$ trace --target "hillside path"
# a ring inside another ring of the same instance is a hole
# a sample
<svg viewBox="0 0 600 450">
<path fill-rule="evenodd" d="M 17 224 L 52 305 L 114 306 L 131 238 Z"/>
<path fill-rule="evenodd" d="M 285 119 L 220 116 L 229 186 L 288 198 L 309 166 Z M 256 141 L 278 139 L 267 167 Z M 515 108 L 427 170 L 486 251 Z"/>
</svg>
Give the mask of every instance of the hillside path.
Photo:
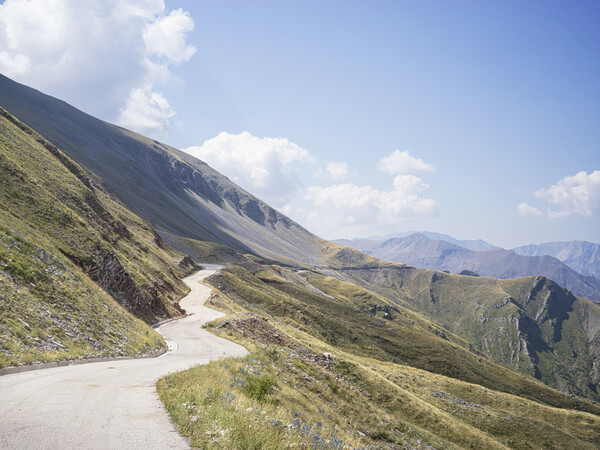
<svg viewBox="0 0 600 450">
<path fill-rule="evenodd" d="M 247 355 L 247 351 L 242 346 L 213 335 L 202 328 L 202 324 L 224 315 L 203 305 L 212 290 L 198 282 L 218 270 L 219 266 L 209 266 L 184 280 L 192 290 L 180 303 L 190 316 L 162 325 L 159 330 L 167 340 L 176 342 L 167 353 L 157 358 L 113 361 L 53 368 L 0 376 L 0 449 L 152 449 L 189 448 L 188 442 L 177 432 L 156 392 L 155 383 L 162 376 L 222 357 Z"/>
</svg>

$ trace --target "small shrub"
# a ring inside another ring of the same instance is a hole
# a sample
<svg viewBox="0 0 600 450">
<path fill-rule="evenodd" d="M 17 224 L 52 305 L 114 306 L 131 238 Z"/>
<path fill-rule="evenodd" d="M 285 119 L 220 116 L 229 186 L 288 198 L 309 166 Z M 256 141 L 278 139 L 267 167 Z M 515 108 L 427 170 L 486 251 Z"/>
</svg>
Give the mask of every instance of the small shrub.
<svg viewBox="0 0 600 450">
<path fill-rule="evenodd" d="M 46 340 L 48 337 L 47 333 L 44 331 L 38 328 L 37 328 L 33 330 L 32 334 L 42 340 Z"/>
<path fill-rule="evenodd" d="M 249 397 L 255 399 L 259 401 L 263 401 L 266 397 L 268 395 L 272 393 L 272 389 L 276 384 L 274 377 L 271 375 L 265 375 L 259 376 L 249 375 L 243 388 L 243 392 Z"/>
<path fill-rule="evenodd" d="M 317 375 L 316 374 L 316 372 L 305 364 L 297 361 L 292 361 L 293 364 L 297 367 L 313 376 Z"/>
</svg>

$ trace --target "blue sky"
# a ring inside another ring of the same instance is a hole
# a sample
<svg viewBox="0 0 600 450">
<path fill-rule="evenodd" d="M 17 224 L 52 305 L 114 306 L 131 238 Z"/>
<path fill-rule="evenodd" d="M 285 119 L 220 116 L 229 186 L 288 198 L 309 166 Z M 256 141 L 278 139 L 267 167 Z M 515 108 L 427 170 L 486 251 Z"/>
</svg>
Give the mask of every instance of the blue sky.
<svg viewBox="0 0 600 450">
<path fill-rule="evenodd" d="M 51 0 L 53 9 L 35 20 L 54 30 L 77 19 L 83 28 L 49 44 L 46 32 L 44 53 L 34 48 L 35 37 L 0 31 L 0 72 L 61 98 L 90 113 L 160 139 L 204 159 L 244 187 L 325 238 L 369 236 L 419 229 L 443 232 L 464 239 L 482 238 L 505 248 L 535 242 L 578 239 L 600 241 L 600 2 L 348 1 L 290 1 L 282 2 L 145 0 L 136 2 L 103 2 Z M 0 21 L 14 25 L 35 19 L 20 1 L 8 0 L 0 8 Z M 54 61 L 62 61 L 53 78 L 39 73 Z M 96 36 L 83 35 L 86 29 L 100 30 Z"/>
</svg>

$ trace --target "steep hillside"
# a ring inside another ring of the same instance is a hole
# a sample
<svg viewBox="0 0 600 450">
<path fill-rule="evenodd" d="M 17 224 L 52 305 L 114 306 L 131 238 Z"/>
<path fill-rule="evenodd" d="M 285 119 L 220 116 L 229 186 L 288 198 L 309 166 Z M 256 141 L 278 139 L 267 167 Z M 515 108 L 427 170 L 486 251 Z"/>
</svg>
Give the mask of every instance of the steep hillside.
<svg viewBox="0 0 600 450">
<path fill-rule="evenodd" d="M 3 305 L 0 317 L 0 365 L 88 354 L 130 354 L 160 345 L 162 339 L 153 331 L 130 315 L 125 310 L 148 322 L 179 315 L 180 311 L 176 301 L 189 290 L 178 277 L 194 267 L 189 263 L 178 266 L 184 256 L 169 248 L 150 226 L 119 205 L 95 185 L 79 165 L 34 131 L 0 108 L 0 297 Z"/>
<path fill-rule="evenodd" d="M 479 251 L 469 250 L 442 240 L 433 240 L 420 233 L 416 233 L 404 238 L 394 238 L 375 244 L 369 248 L 368 253 L 373 256 L 386 260 L 408 264 L 420 268 L 428 268 L 455 273 L 464 270 L 469 270 L 484 276 L 499 278 L 510 278 L 527 276 L 542 275 L 555 281 L 562 286 L 570 290 L 576 295 L 585 297 L 595 301 L 600 301 L 600 280 L 593 277 L 581 275 L 552 256 L 522 256 L 510 250 L 499 249 Z M 365 248 L 366 243 L 362 241 L 358 247 Z M 352 246 L 353 241 L 347 243 Z"/>
<path fill-rule="evenodd" d="M 455 275 L 430 270 L 391 266 L 341 271 L 348 279 L 416 311 L 472 344 L 474 348 L 487 354 L 495 360 L 522 373 L 533 376 L 562 391 L 597 399 L 600 384 L 599 369 L 600 306 L 584 298 L 578 298 L 545 277 L 531 277 L 501 280 L 491 278 Z"/>
<path fill-rule="evenodd" d="M 555 242 L 536 245 L 534 244 L 515 248 L 512 250 L 521 255 L 530 256 L 536 256 L 547 255 L 555 257 L 568 266 L 581 274 L 594 277 L 600 280 L 600 245 L 594 243 L 583 241 L 571 241 L 567 242 Z"/>
<path fill-rule="evenodd" d="M 313 264 L 318 258 L 322 241 L 297 224 L 242 189 L 204 163 L 181 151 L 90 116 L 61 101 L 43 94 L 0 75 L 0 105 L 30 126 L 88 170 L 96 180 L 129 209 L 148 221 L 157 229 L 179 237 L 225 245 L 243 253 L 255 253 L 267 258 L 292 263 L 299 261 Z"/>
</svg>

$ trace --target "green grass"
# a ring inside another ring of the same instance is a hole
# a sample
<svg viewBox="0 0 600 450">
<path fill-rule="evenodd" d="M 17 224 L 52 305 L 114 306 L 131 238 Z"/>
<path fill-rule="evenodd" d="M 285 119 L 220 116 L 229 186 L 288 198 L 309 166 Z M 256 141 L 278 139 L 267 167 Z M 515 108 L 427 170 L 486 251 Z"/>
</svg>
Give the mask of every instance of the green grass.
<svg viewBox="0 0 600 450">
<path fill-rule="evenodd" d="M 426 317 L 472 344 L 474 348 L 488 355 L 495 360 L 517 371 L 538 378 L 553 387 L 578 395 L 598 400 L 598 380 L 592 368 L 600 362 L 600 357 L 595 344 L 600 338 L 593 320 L 585 319 L 587 315 L 600 317 L 600 309 L 598 305 L 584 299 L 578 299 L 551 281 L 541 277 L 531 277 L 503 280 L 484 277 L 469 277 L 447 274 L 430 270 L 408 270 L 392 266 L 378 269 L 348 270 L 342 272 L 342 276 Z"/>
<path fill-rule="evenodd" d="M 0 319 L 0 367 L 61 359 L 115 355 L 139 355 L 163 346 L 164 340 L 148 326 L 131 315 L 87 277 L 79 273 L 77 268 L 48 254 L 40 248 L 0 227 L 0 298 L 3 304 Z"/>
<path fill-rule="evenodd" d="M 265 277 L 264 269 L 253 273 L 241 267 L 231 266 L 207 280 L 214 286 L 220 286 L 222 295 L 212 301 L 216 306 L 236 311 L 246 310 L 282 321 L 290 327 L 288 333 L 306 335 L 345 352 L 382 361 L 406 365 L 534 400 L 554 407 L 573 408 L 578 401 L 560 393 L 529 377 L 523 376 L 488 359 L 484 354 L 469 346 L 468 342 L 408 309 L 397 305 L 381 296 L 353 284 L 305 271 L 300 278 L 290 270 L 279 267 L 271 267 L 275 277 L 293 280 L 284 282 L 262 281 Z M 600 411 L 599 407 L 585 401 L 584 407 L 591 411 Z M 390 317 L 386 319 L 386 312 L 381 310 L 388 306 L 395 306 L 389 312 Z"/>
<path fill-rule="evenodd" d="M 325 371 L 313 362 L 285 348 L 256 345 L 246 342 L 253 351 L 249 357 L 223 360 L 165 377 L 158 382 L 158 392 L 168 411 L 183 435 L 190 437 L 192 446 L 201 448 L 278 449 L 294 446 L 313 448 L 359 448 L 373 443 L 390 444 L 428 442 L 442 444 L 442 439 L 406 424 L 389 433 L 388 423 L 381 423 L 381 411 L 365 402 L 364 395 L 354 389 L 339 389 L 333 372 Z M 248 389 L 248 384 L 257 379 L 267 380 L 260 385 L 269 387 L 268 393 L 258 399 L 254 393 L 256 388 Z M 314 374 L 307 378 L 306 370 L 299 368 L 294 362 L 310 367 Z"/>
<path fill-rule="evenodd" d="M 393 318 L 384 319 L 379 309 L 372 314 L 355 313 L 373 305 L 384 306 L 393 304 L 380 295 L 343 281 L 305 271 L 299 273 L 280 267 L 262 267 L 254 272 L 233 265 L 208 281 L 221 288 L 212 305 L 231 314 L 207 326 L 212 332 L 245 345 L 252 353 L 244 359 L 226 359 L 163 378 L 158 385 L 160 396 L 180 431 L 191 438 L 192 445 L 204 448 L 283 448 L 291 446 L 314 448 L 366 447 L 393 448 L 405 446 L 443 448 L 596 448 L 600 443 L 600 408 L 594 403 L 562 394 L 531 378 L 521 375 L 469 351 L 467 342 L 445 330 L 445 338 L 439 335 L 441 328 L 407 309 L 390 310 Z M 265 380 L 264 396 L 260 402 L 245 390 L 246 383 L 257 378 Z M 400 348 L 407 360 L 396 362 L 393 348 Z M 373 330 L 364 322 L 389 321 L 388 326 L 371 325 Z M 323 430 L 335 430 L 337 442 L 332 440 Z M 392 343 L 389 347 L 382 345 L 382 338 Z M 226 323 L 217 329 L 215 323 Z"/>
<path fill-rule="evenodd" d="M 407 366 L 383 362 L 342 352 L 309 336 L 296 339 L 287 334 L 292 328 L 272 318 L 267 322 L 246 314 L 228 318 L 230 325 L 220 328 L 216 333 L 245 345 L 252 353 L 246 357 L 220 360 L 163 378 L 158 383 L 159 394 L 180 431 L 191 438 L 192 446 L 202 448 L 284 448 L 297 445 L 312 448 L 373 447 L 377 448 L 402 447 L 405 443 L 415 447 L 426 445 L 436 448 L 595 448 L 600 438 L 600 418 L 593 414 L 557 408 Z M 269 380 L 267 393 L 260 401 L 247 390 L 247 383 L 256 379 Z"/>
</svg>

